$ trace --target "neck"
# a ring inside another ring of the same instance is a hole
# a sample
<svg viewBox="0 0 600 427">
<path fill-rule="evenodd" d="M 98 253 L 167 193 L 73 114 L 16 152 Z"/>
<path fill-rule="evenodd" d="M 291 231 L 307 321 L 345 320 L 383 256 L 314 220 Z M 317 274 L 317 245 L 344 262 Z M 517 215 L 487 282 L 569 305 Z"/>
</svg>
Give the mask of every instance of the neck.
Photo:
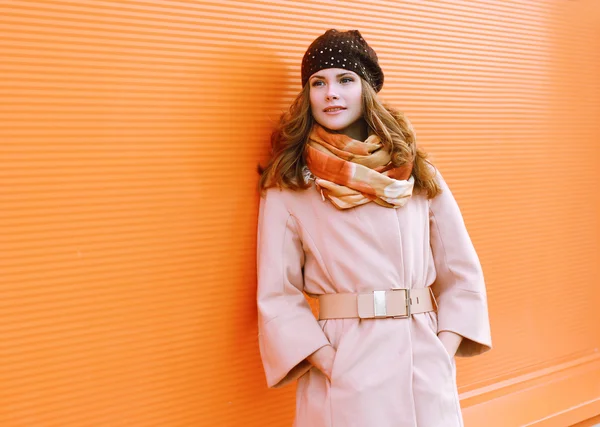
<svg viewBox="0 0 600 427">
<path fill-rule="evenodd" d="M 368 128 L 367 124 L 365 120 L 361 118 L 357 120 L 353 123 L 347 127 L 338 131 L 340 133 L 359 141 L 363 141 L 367 139 L 368 135 Z"/>
</svg>

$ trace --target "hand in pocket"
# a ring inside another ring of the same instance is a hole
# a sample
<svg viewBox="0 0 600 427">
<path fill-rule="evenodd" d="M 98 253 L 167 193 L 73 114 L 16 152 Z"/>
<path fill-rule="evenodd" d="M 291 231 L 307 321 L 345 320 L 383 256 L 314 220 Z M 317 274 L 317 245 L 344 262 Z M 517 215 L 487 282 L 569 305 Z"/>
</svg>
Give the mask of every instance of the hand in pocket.
<svg viewBox="0 0 600 427">
<path fill-rule="evenodd" d="M 334 358 L 335 360 L 336 351 L 330 344 L 320 348 L 309 356 L 308 355 L 307 359 L 312 365 L 316 367 L 331 381 L 331 377 Z"/>
<path fill-rule="evenodd" d="M 462 340 L 462 336 L 452 332 L 448 331 L 442 331 L 438 333 L 438 337 L 442 343 L 451 358 L 454 358 L 460 344 Z"/>
</svg>

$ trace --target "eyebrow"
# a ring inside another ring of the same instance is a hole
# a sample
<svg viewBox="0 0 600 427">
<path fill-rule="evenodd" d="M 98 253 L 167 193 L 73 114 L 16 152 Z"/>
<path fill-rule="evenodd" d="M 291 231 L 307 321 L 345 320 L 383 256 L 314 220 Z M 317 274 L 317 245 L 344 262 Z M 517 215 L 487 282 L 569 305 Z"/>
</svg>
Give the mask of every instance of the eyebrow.
<svg viewBox="0 0 600 427">
<path fill-rule="evenodd" d="M 344 72 L 336 75 L 336 78 L 339 78 L 343 76 L 348 75 L 352 77 L 354 75 L 348 72 Z M 310 78 L 312 79 L 325 79 L 325 77 L 320 75 L 315 75 Z"/>
</svg>

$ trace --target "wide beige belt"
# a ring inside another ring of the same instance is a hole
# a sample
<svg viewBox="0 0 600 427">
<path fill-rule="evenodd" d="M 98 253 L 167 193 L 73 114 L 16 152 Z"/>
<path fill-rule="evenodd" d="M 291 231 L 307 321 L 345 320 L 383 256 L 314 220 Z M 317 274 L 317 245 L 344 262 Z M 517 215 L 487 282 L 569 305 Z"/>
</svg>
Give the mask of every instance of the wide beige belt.
<svg viewBox="0 0 600 427">
<path fill-rule="evenodd" d="M 430 287 L 411 289 L 400 288 L 383 291 L 374 291 L 366 293 L 340 293 L 319 295 L 319 320 L 347 318 L 359 318 L 363 319 L 380 318 L 406 318 L 414 314 L 435 311 L 437 306 L 436 302 Z"/>
</svg>

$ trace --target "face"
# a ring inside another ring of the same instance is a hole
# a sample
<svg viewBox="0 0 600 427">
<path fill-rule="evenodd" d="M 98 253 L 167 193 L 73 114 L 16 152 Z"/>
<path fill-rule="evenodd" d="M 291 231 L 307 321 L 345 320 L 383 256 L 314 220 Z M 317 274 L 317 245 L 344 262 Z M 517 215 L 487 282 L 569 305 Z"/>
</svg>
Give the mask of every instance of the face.
<svg viewBox="0 0 600 427">
<path fill-rule="evenodd" d="M 347 133 L 363 116 L 362 87 L 360 77 L 355 73 L 346 69 L 332 68 L 318 71 L 309 78 L 311 111 L 314 118 L 320 125 L 331 130 Z"/>
</svg>

